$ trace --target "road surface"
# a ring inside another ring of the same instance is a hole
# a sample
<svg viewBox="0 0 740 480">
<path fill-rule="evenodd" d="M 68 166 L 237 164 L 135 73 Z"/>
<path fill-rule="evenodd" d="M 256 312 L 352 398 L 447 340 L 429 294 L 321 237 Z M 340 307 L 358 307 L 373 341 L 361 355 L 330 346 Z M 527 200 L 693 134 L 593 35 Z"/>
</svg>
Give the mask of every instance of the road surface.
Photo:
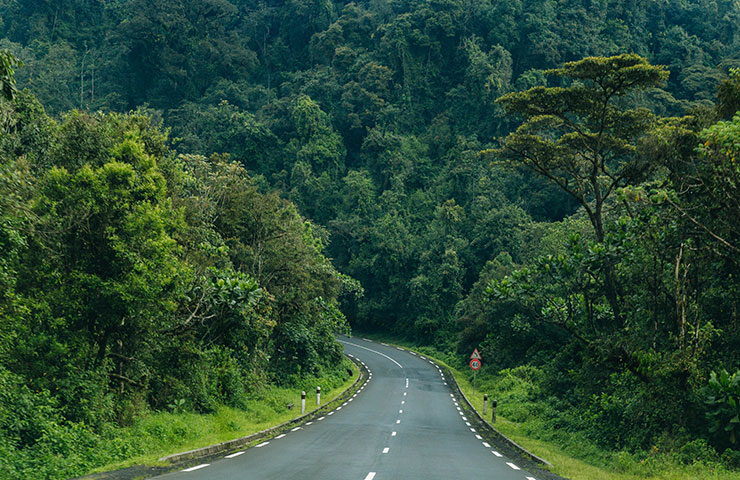
<svg viewBox="0 0 740 480">
<path fill-rule="evenodd" d="M 340 337 L 346 353 L 362 361 L 370 372 L 367 382 L 355 396 L 332 412 L 251 448 L 159 477 L 163 479 L 276 480 L 308 479 L 329 480 L 540 480 L 502 455 L 482 438 L 465 416 L 441 372 L 434 364 L 422 356 L 379 343 L 357 338 Z"/>
</svg>

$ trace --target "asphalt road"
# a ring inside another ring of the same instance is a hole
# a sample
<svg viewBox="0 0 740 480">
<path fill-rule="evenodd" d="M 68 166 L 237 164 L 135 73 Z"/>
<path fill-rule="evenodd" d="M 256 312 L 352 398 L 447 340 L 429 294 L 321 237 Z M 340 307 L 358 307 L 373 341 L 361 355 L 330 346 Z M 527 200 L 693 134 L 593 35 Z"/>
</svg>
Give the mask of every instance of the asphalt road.
<svg viewBox="0 0 740 480">
<path fill-rule="evenodd" d="M 341 338 L 346 353 L 362 361 L 370 371 L 370 377 L 364 387 L 350 400 L 327 415 L 246 450 L 156 478 L 169 479 L 232 479 L 289 480 L 294 479 L 349 480 L 482 480 L 539 480 L 502 455 L 481 437 L 465 416 L 440 371 L 427 359 L 393 347 L 357 338 Z"/>
</svg>

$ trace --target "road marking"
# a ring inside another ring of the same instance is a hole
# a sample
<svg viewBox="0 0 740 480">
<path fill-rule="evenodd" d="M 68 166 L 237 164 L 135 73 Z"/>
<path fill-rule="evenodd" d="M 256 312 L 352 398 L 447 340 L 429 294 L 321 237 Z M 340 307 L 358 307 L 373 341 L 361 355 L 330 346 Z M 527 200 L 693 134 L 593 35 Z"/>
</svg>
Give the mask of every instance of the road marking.
<svg viewBox="0 0 740 480">
<path fill-rule="evenodd" d="M 342 409 L 344 407 L 340 406 L 338 407 L 337 407 L 336 411 L 338 411 Z"/>
<path fill-rule="evenodd" d="M 223 458 L 227 458 L 229 459 L 234 458 L 241 455 L 245 453 L 245 451 L 240 451 L 226 456 Z"/>
<path fill-rule="evenodd" d="M 477 431 L 475 429 L 471 427 L 470 430 L 470 431 L 474 433 Z"/>
<path fill-rule="evenodd" d="M 468 421 L 468 419 L 464 416 L 462 417 L 463 421 Z"/>
<path fill-rule="evenodd" d="M 260 448 L 265 446 L 269 444 L 271 442 L 263 442 L 263 443 L 256 445 L 255 448 Z"/>
<path fill-rule="evenodd" d="M 400 424 L 401 422 L 400 418 L 399 420 L 396 421 L 396 424 Z"/>
<path fill-rule="evenodd" d="M 367 476 L 366 476 L 364 480 L 373 480 L 376 474 L 376 472 L 369 472 Z"/>
<path fill-rule="evenodd" d="M 318 421 L 320 421 L 326 418 L 323 416 L 319 418 Z"/>
<path fill-rule="evenodd" d="M 291 432 L 295 432 L 301 429 L 301 427 L 296 427 L 292 429 Z"/>
<path fill-rule="evenodd" d="M 398 350 L 403 351 L 403 348 L 397 347 L 395 348 Z"/>
<path fill-rule="evenodd" d="M 533 477 L 526 477 L 527 480 L 537 480 Z"/>
<path fill-rule="evenodd" d="M 478 440 L 482 440 L 482 437 L 479 435 L 475 435 Z"/>
<path fill-rule="evenodd" d="M 450 393 L 450 396 L 454 398 L 454 394 Z"/>
<path fill-rule="evenodd" d="M 461 407 L 458 406 L 456 407 L 458 411 L 461 411 L 462 410 Z"/>
<path fill-rule="evenodd" d="M 402 395 L 406 396 L 407 394 L 407 392 L 403 392 L 405 393 Z"/>
<path fill-rule="evenodd" d="M 404 403 L 405 405 L 405 401 L 401 401 L 402 406 Z"/>
<path fill-rule="evenodd" d="M 389 356 L 377 351 L 358 345 L 347 342 L 339 341 L 342 343 L 344 343 L 348 345 L 352 345 L 362 349 L 364 349 L 377 354 L 386 358 L 390 360 L 394 363 L 400 368 L 404 368 L 402 365 L 395 360 Z"/>
<path fill-rule="evenodd" d="M 457 412 L 463 417 L 463 420 L 465 420 L 464 416 L 463 416 L 465 414 L 461 411 Z"/>
<path fill-rule="evenodd" d="M 468 422 L 465 422 L 468 427 L 469 427 L 472 425 Z"/>
<path fill-rule="evenodd" d="M 347 401 L 350 402 L 351 402 L 355 399 L 353 398 L 351 398 Z"/>
<path fill-rule="evenodd" d="M 405 380 L 405 388 L 408 388 L 409 383 L 409 379 L 407 377 Z"/>
<path fill-rule="evenodd" d="M 211 464 L 203 464 L 199 465 L 182 470 L 184 472 L 190 472 L 203 468 L 207 467 Z"/>
<path fill-rule="evenodd" d="M 387 343 L 381 342 L 381 345 L 388 346 L 389 346 Z"/>
<path fill-rule="evenodd" d="M 391 435 L 392 436 L 396 436 L 397 434 L 397 432 L 393 431 Z"/>
<path fill-rule="evenodd" d="M 331 416 L 332 415 L 336 412 L 333 411 L 331 413 L 330 411 L 327 415 Z"/>
<path fill-rule="evenodd" d="M 502 457 L 502 456 L 499 452 L 495 451 L 492 451 L 493 454 L 498 457 Z"/>
<path fill-rule="evenodd" d="M 491 448 L 490 444 L 489 444 L 485 442 L 483 442 L 483 446 L 486 448 Z"/>
<path fill-rule="evenodd" d="M 507 465 L 511 467 L 512 469 L 516 470 L 520 470 L 520 468 L 516 465 L 510 462 L 507 462 Z"/>
<path fill-rule="evenodd" d="M 279 439 L 280 439 L 286 436 L 286 434 L 282 434 L 280 435 L 274 438 Z"/>
<path fill-rule="evenodd" d="M 313 423 L 311 420 L 309 423 L 308 421 L 305 425 L 307 426 L 313 424 Z"/>
<path fill-rule="evenodd" d="M 362 340 L 369 342 L 373 343 L 371 342 L 373 341 L 366 338 L 363 337 Z"/>
<path fill-rule="evenodd" d="M 413 355 L 415 356 L 418 355 L 414 352 L 409 352 Z"/>
<path fill-rule="evenodd" d="M 424 360 L 427 360 L 425 359 L 427 358 L 422 355 L 420 355 L 420 358 Z"/>
<path fill-rule="evenodd" d="M 402 408 L 400 411 L 399 409 L 399 414 L 402 414 L 403 412 Z"/>
<path fill-rule="evenodd" d="M 387 448 L 384 448 L 382 453 L 385 454 L 387 454 L 389 451 L 389 447 L 385 447 Z"/>
</svg>

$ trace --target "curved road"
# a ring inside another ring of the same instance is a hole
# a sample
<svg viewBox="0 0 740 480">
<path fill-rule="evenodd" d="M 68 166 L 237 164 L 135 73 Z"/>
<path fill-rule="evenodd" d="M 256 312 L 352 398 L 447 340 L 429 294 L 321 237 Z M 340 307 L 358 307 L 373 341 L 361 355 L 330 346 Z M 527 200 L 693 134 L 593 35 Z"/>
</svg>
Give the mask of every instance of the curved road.
<svg viewBox="0 0 740 480">
<path fill-rule="evenodd" d="M 340 480 L 446 480 L 451 479 L 538 480 L 501 455 L 475 432 L 457 403 L 438 368 L 424 357 L 386 345 L 357 338 L 342 338 L 346 353 L 362 361 L 370 371 L 368 381 L 353 398 L 329 414 L 246 450 L 229 455 L 209 464 L 203 464 L 159 477 L 165 479 L 230 479 L 289 480 L 293 479 Z"/>
</svg>

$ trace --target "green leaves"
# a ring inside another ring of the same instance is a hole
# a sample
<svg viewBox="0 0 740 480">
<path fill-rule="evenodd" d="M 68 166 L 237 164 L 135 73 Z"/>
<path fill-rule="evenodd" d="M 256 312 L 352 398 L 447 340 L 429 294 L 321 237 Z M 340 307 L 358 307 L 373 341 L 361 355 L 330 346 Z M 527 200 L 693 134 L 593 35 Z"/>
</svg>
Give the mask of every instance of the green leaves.
<svg viewBox="0 0 740 480">
<path fill-rule="evenodd" d="M 14 75 L 14 67 L 22 67 L 23 63 L 9 51 L 5 49 L 0 50 L 0 98 L 4 98 L 7 100 L 13 100 L 16 93 L 16 81 Z"/>
<path fill-rule="evenodd" d="M 740 371 L 730 374 L 722 368 L 718 374 L 712 370 L 707 385 L 704 390 L 705 398 L 704 402 L 707 406 L 706 416 L 710 423 L 710 432 L 715 434 L 723 441 L 735 445 L 740 441 Z"/>
</svg>

